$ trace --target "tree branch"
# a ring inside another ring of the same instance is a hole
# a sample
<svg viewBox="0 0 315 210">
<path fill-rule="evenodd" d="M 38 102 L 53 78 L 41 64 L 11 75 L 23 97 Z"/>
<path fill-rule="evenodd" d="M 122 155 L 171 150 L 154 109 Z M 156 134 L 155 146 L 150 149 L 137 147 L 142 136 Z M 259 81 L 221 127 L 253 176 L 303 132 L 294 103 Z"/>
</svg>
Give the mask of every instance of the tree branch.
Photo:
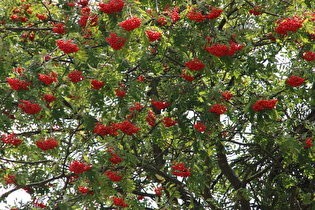
<svg viewBox="0 0 315 210">
<path fill-rule="evenodd" d="M 47 183 L 57 179 L 59 179 L 63 177 L 65 177 L 65 176 L 63 173 L 55 177 L 38 182 L 31 183 L 24 186 L 20 186 L 20 185 L 15 187 L 15 188 L 9 191 L 2 194 L 0 198 L 0 200 L 2 200 L 6 198 L 7 196 L 16 191 L 22 188 L 29 187 L 40 186 Z"/>
<path fill-rule="evenodd" d="M 234 12 L 238 11 L 238 8 L 236 7 L 232 8 L 232 7 L 235 3 L 235 1 L 232 1 L 230 4 L 230 8 L 231 8 L 228 12 L 226 16 L 228 19 Z M 222 30 L 227 21 L 227 19 L 225 18 L 223 18 L 220 23 L 218 27 L 219 30 Z"/>
<path fill-rule="evenodd" d="M 218 164 L 222 172 L 227 178 L 230 182 L 234 188 L 236 190 L 240 190 L 242 187 L 242 183 L 238 177 L 230 166 L 227 160 L 227 158 L 225 154 L 225 150 L 223 145 L 221 142 L 217 141 L 216 144 L 216 148 L 218 159 Z M 243 210 L 247 209 L 249 210 L 251 209 L 250 206 L 249 201 L 245 199 L 245 198 L 241 193 L 239 195 L 240 199 L 239 199 Z"/>
<path fill-rule="evenodd" d="M 39 31 L 48 30 L 52 30 L 52 28 L 51 27 L 43 28 L 28 28 L 12 27 L 7 27 L 3 28 L 0 28 L 0 32 L 9 31 Z"/>
<path fill-rule="evenodd" d="M 18 163 L 25 164 L 34 165 L 42 163 L 52 163 L 54 162 L 50 160 L 46 160 L 31 162 L 26 161 L 10 160 L 11 159 L 0 158 L 0 160 L 6 161 L 7 162 Z"/>
</svg>

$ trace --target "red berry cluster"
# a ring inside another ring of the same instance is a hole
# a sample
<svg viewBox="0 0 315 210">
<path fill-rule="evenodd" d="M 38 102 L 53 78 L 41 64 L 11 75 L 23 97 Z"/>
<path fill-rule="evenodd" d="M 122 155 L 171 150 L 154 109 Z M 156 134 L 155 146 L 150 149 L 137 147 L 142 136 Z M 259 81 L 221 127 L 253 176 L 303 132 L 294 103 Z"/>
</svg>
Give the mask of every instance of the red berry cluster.
<svg viewBox="0 0 315 210">
<path fill-rule="evenodd" d="M 214 105 L 208 110 L 211 112 L 215 113 L 219 115 L 224 114 L 228 110 L 226 106 L 218 104 Z"/>
<path fill-rule="evenodd" d="M 89 170 L 91 167 L 91 165 L 88 166 L 81 162 L 77 160 L 76 160 L 70 164 L 69 170 L 77 174 L 80 174 L 84 172 Z"/>
<path fill-rule="evenodd" d="M 188 169 L 184 166 L 184 163 L 179 163 L 177 164 L 172 166 L 172 168 L 176 171 L 172 171 L 172 174 L 177 175 L 175 176 L 186 177 L 191 176 L 191 174 Z"/>
<path fill-rule="evenodd" d="M 203 15 L 200 13 L 195 10 L 197 9 L 194 9 L 190 11 L 187 12 L 190 14 L 186 15 L 190 20 L 193 20 L 197 22 L 204 22 L 202 21 L 206 18 L 210 20 L 217 18 L 220 16 L 223 10 L 221 9 L 217 9 L 213 8 L 215 9 L 210 9 L 210 13 L 206 14 L 208 15 Z"/>
<path fill-rule="evenodd" d="M 139 196 L 138 195 L 137 200 L 143 200 L 145 196 Z"/>
<path fill-rule="evenodd" d="M 169 118 L 165 117 L 164 117 L 162 122 L 163 122 L 165 127 L 169 127 L 173 126 L 179 122 L 177 121 L 175 121 Z"/>
<path fill-rule="evenodd" d="M 87 6 L 89 2 L 89 0 L 78 0 L 77 2 L 78 6 L 83 7 L 83 8 Z"/>
<path fill-rule="evenodd" d="M 31 194 L 32 192 L 32 188 L 30 187 L 23 187 L 22 189 L 27 193 Z M 46 186 L 48 185 L 47 183 Z"/>
<path fill-rule="evenodd" d="M 111 32 L 110 37 L 108 37 L 106 38 L 107 42 L 111 45 L 109 46 L 116 50 L 119 50 L 124 46 L 126 39 L 119 37 L 114 33 L 112 33 Z"/>
<path fill-rule="evenodd" d="M 255 103 L 252 107 L 252 109 L 256 111 L 257 112 L 261 110 L 268 109 L 272 110 L 272 108 L 273 110 L 278 100 L 277 99 L 273 99 L 271 100 L 260 100 Z"/>
<path fill-rule="evenodd" d="M 95 14 L 90 15 L 90 14 L 88 11 L 87 13 L 83 13 L 83 16 L 80 17 L 79 23 L 81 28 L 85 28 L 86 26 L 93 27 L 97 26 L 98 24 L 98 16 Z M 83 8 L 86 9 L 88 8 Z"/>
<path fill-rule="evenodd" d="M 6 78 L 8 82 L 8 83 L 14 91 L 15 90 L 28 90 L 28 86 L 31 85 L 31 82 L 28 82 L 14 78 Z"/>
<path fill-rule="evenodd" d="M 302 25 L 302 24 L 304 20 L 301 20 L 301 18 L 295 16 L 293 17 L 284 19 L 276 22 L 280 24 L 279 25 L 276 29 L 276 33 L 286 35 L 288 31 L 294 32 L 303 26 Z"/>
<path fill-rule="evenodd" d="M 160 17 L 157 21 L 161 26 L 165 25 L 167 22 L 168 21 L 164 18 L 166 17 Z"/>
<path fill-rule="evenodd" d="M 161 110 L 166 108 L 171 104 L 167 102 L 156 101 L 153 99 L 152 98 L 151 103 L 156 109 Z"/>
<path fill-rule="evenodd" d="M 205 50 L 218 57 L 229 55 L 229 56 L 233 55 L 238 51 L 243 50 L 241 49 L 245 46 L 244 45 L 240 45 L 232 41 L 230 41 L 230 47 L 229 47 L 225 45 L 219 45 L 221 44 L 214 45 L 210 47 L 205 47 Z"/>
<path fill-rule="evenodd" d="M 100 11 L 105 12 L 103 13 L 110 14 L 115 12 L 119 12 L 123 9 L 125 2 L 121 0 L 112 0 L 107 3 L 108 4 L 103 3 L 99 3 Z"/>
<path fill-rule="evenodd" d="M 214 19 L 220 16 L 223 11 L 222 9 L 217 9 L 215 8 L 210 10 L 212 11 L 207 15 L 205 17 L 211 20 L 212 19 Z"/>
<path fill-rule="evenodd" d="M 312 145 L 312 139 L 314 138 L 311 137 L 305 140 L 305 142 L 306 146 L 305 144 L 304 148 L 310 148 Z"/>
<path fill-rule="evenodd" d="M 241 49 L 245 46 L 244 45 L 240 45 L 232 41 L 230 41 L 230 47 L 227 53 L 227 55 L 233 55 L 238 51 L 243 50 Z"/>
<path fill-rule="evenodd" d="M 16 67 L 18 68 L 14 68 L 13 71 L 19 74 L 22 74 L 25 70 L 25 68 L 21 67 Z"/>
<path fill-rule="evenodd" d="M 140 103 L 136 102 L 135 102 L 133 107 L 130 107 L 129 110 L 131 112 L 136 111 L 140 111 L 143 107 Z"/>
<path fill-rule="evenodd" d="M 145 32 L 147 37 L 148 37 L 150 42 L 153 42 L 161 38 L 159 37 L 163 34 L 159 32 L 149 31 L 151 30 L 146 30 Z"/>
<path fill-rule="evenodd" d="M 10 18 L 11 20 L 16 21 L 27 22 L 28 20 L 28 19 L 25 15 L 24 17 L 16 15 L 11 15 Z"/>
<path fill-rule="evenodd" d="M 45 151 L 46 150 L 53 149 L 58 146 L 58 143 L 55 138 L 51 137 L 52 138 L 47 138 L 46 140 L 42 141 L 36 141 L 36 144 L 38 148 Z"/>
<path fill-rule="evenodd" d="M 68 54 L 73 53 L 78 51 L 79 49 L 76 44 L 72 44 L 72 40 L 68 40 L 67 42 L 64 42 L 64 40 L 56 40 L 56 43 L 60 50 L 64 52 L 66 54 Z"/>
<path fill-rule="evenodd" d="M 86 194 L 90 192 L 89 188 L 87 187 L 81 186 L 77 189 L 83 194 Z"/>
<path fill-rule="evenodd" d="M 35 208 L 46 208 L 47 207 L 44 203 L 40 202 L 39 203 L 36 199 L 33 204 Z"/>
<path fill-rule="evenodd" d="M 72 71 L 68 74 L 68 78 L 69 78 L 71 82 L 76 83 L 83 80 L 84 78 L 84 76 L 83 76 L 81 71 L 75 70 L 76 71 Z"/>
<path fill-rule="evenodd" d="M 128 135 L 131 135 L 135 133 L 138 133 L 138 130 L 142 129 L 140 128 L 139 128 L 134 125 L 128 121 L 125 121 L 119 124 L 117 125 L 119 125 L 119 129 L 124 133 Z"/>
<path fill-rule="evenodd" d="M 225 45 L 216 44 L 218 45 L 214 45 L 210 47 L 205 47 L 206 51 L 207 51 L 216 56 L 219 57 L 227 55 L 228 53 L 229 48 Z"/>
<path fill-rule="evenodd" d="M 50 94 L 45 94 L 42 99 L 48 104 L 56 100 L 57 100 L 56 97 Z"/>
<path fill-rule="evenodd" d="M 314 20 L 315 22 L 315 13 L 308 13 L 310 14 L 305 14 L 305 16 L 309 15 L 309 20 L 313 22 Z"/>
<path fill-rule="evenodd" d="M 124 202 L 122 198 L 115 197 L 113 198 L 114 200 L 114 205 L 117 206 L 121 206 L 123 208 L 130 206 L 128 204 Z"/>
<path fill-rule="evenodd" d="M 303 84 L 305 80 L 306 79 L 296 76 L 289 76 L 291 77 L 286 80 L 286 81 L 288 85 L 293 87 L 297 87 Z"/>
<path fill-rule="evenodd" d="M 52 83 L 57 81 L 56 78 L 57 78 L 57 74 L 54 72 L 53 71 L 50 75 L 38 74 L 39 76 L 39 80 L 45 84 L 48 85 L 52 84 Z"/>
<path fill-rule="evenodd" d="M 250 9 L 249 12 L 249 13 L 254 15 L 257 16 L 262 14 L 261 9 L 261 5 L 257 5 L 254 9 Z"/>
<path fill-rule="evenodd" d="M 161 191 L 165 189 L 161 187 L 156 187 L 154 190 L 157 196 L 158 195 L 162 195 L 162 192 Z"/>
<path fill-rule="evenodd" d="M 129 112 L 131 112 L 131 114 L 129 115 L 127 115 L 127 119 L 131 119 L 137 116 L 137 112 L 141 110 L 143 107 L 140 103 L 136 102 L 135 102 L 133 107 L 131 107 L 129 108 Z"/>
<path fill-rule="evenodd" d="M 22 142 L 22 140 L 17 138 L 15 133 L 10 133 L 12 134 L 2 134 L 1 140 L 5 143 L 7 144 L 11 144 L 15 146 L 17 146 L 21 144 Z"/>
<path fill-rule="evenodd" d="M 61 35 L 66 33 L 65 28 L 64 30 L 65 25 L 62 23 L 57 23 L 59 24 L 54 24 L 54 28 L 52 28 L 52 31 L 56 33 Z"/>
<path fill-rule="evenodd" d="M 96 123 L 96 127 L 95 125 L 93 132 L 98 134 L 102 136 L 108 135 L 115 136 L 113 135 L 118 135 L 117 130 L 119 129 L 117 124 L 112 124 L 109 126 L 104 126 L 104 125 L 100 123 Z"/>
<path fill-rule="evenodd" d="M 117 124 L 111 124 L 111 126 L 106 127 L 100 123 L 96 123 L 96 125 L 93 131 L 93 132 L 98 134 L 102 136 L 109 135 L 113 135 L 111 136 L 118 135 L 117 130 L 121 130 L 124 133 L 128 135 L 131 135 L 135 133 L 138 133 L 138 130 L 140 130 L 140 128 L 138 128 L 128 121 L 124 121 L 124 122 Z"/>
<path fill-rule="evenodd" d="M 81 9 L 81 14 L 84 15 L 89 15 L 91 10 L 89 7 L 85 7 Z"/>
<path fill-rule="evenodd" d="M 118 88 L 116 89 L 115 90 L 116 96 L 117 96 L 121 98 L 125 97 L 126 95 L 126 91 L 124 90 L 122 90 Z"/>
<path fill-rule="evenodd" d="M 25 113 L 30 114 L 36 114 L 41 111 L 42 108 L 36 103 L 34 103 L 34 104 L 29 101 L 21 100 L 22 101 L 19 101 L 22 103 L 17 106 L 22 109 Z"/>
<path fill-rule="evenodd" d="M 145 80 L 145 76 L 143 75 L 139 75 L 141 76 L 137 77 L 137 81 L 140 82 L 144 82 Z"/>
<path fill-rule="evenodd" d="M 174 7 L 173 9 L 169 10 L 168 16 L 169 15 L 171 17 L 172 21 L 172 23 L 176 23 L 180 18 L 179 11 L 179 7 Z"/>
<path fill-rule="evenodd" d="M 139 27 L 140 26 L 142 21 L 138 18 L 137 17 L 134 17 L 130 18 L 124 21 L 119 24 L 123 29 L 127 31 L 131 31 Z"/>
<path fill-rule="evenodd" d="M 232 98 L 233 94 L 228 91 L 226 91 L 221 94 L 223 99 L 226 100 L 230 100 Z"/>
<path fill-rule="evenodd" d="M 37 32 L 33 31 L 31 32 L 26 32 L 21 36 L 24 40 L 26 43 L 28 38 L 30 41 L 34 41 L 35 37 L 35 33 Z"/>
<path fill-rule="evenodd" d="M 15 183 L 16 181 L 16 175 L 11 175 L 9 174 L 4 176 L 4 180 L 6 183 L 6 185 Z"/>
<path fill-rule="evenodd" d="M 114 164 L 118 164 L 119 163 L 123 160 L 125 160 L 120 157 L 115 153 L 114 154 L 111 150 L 107 150 L 111 153 L 109 154 L 112 155 L 112 156 L 113 157 L 108 160 L 110 161 Z"/>
<path fill-rule="evenodd" d="M 156 122 L 155 113 L 153 111 L 149 110 L 148 113 L 149 114 L 145 117 L 147 118 L 145 118 L 149 125 L 153 127 L 154 125 L 155 127 L 155 120 Z"/>
<path fill-rule="evenodd" d="M 117 172 L 105 171 L 104 174 L 106 174 L 110 180 L 114 182 L 118 182 L 121 181 L 121 180 L 123 176 L 118 175 L 118 173 Z"/>
<path fill-rule="evenodd" d="M 10 17 L 13 21 L 17 21 L 26 22 L 28 21 L 28 19 L 26 15 L 31 14 L 32 14 L 32 9 L 30 8 L 31 4 L 23 4 L 23 5 L 19 7 L 15 7 L 12 11 L 13 14 L 15 14 L 10 16 Z M 20 15 L 15 15 L 18 14 Z M 25 16 L 22 16 L 23 15 Z"/>
<path fill-rule="evenodd" d="M 315 41 L 315 33 L 310 33 L 309 35 L 309 39 L 313 41 L 314 39 Z"/>
<path fill-rule="evenodd" d="M 104 81 L 100 81 L 95 79 L 91 81 L 91 88 L 97 90 L 98 90 L 103 87 L 105 82 Z"/>
<path fill-rule="evenodd" d="M 190 82 L 194 80 L 194 77 L 188 74 L 189 73 L 185 70 L 184 69 L 181 75 L 181 77 Z"/>
<path fill-rule="evenodd" d="M 45 15 L 41 15 L 43 14 L 36 13 L 36 15 L 39 20 L 43 20 L 43 21 L 47 19 L 47 16 Z"/>
<path fill-rule="evenodd" d="M 196 123 L 198 124 L 194 124 L 194 128 L 198 130 L 198 132 L 202 132 L 206 131 L 206 127 L 203 123 L 199 121 L 199 122 Z"/>
<path fill-rule="evenodd" d="M 203 22 L 204 18 L 204 15 L 203 15 L 195 10 L 195 9 L 192 10 L 187 12 L 190 14 L 186 15 L 190 20 L 193 20 L 197 22 Z"/>
<path fill-rule="evenodd" d="M 308 61 L 315 61 L 315 53 L 311 51 L 306 51 L 302 56 L 302 58 Z"/>
<path fill-rule="evenodd" d="M 191 61 L 185 63 L 185 66 L 189 68 L 189 69 L 194 71 L 198 71 L 204 68 L 205 66 L 199 59 L 195 59 Z"/>
<path fill-rule="evenodd" d="M 164 190 L 164 188 L 162 187 L 156 187 L 154 190 L 155 194 L 160 195 L 162 195 L 162 190 Z"/>
</svg>

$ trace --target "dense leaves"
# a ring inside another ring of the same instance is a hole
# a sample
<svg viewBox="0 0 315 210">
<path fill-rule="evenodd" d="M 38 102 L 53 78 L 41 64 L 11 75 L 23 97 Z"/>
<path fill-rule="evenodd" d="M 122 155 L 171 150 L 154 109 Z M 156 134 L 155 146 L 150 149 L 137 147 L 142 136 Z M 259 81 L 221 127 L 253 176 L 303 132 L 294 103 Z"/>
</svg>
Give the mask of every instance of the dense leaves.
<svg viewBox="0 0 315 210">
<path fill-rule="evenodd" d="M 0 2 L 0 91 L 0 129 L 1 133 L 0 156 L 1 202 L 6 203 L 9 194 L 23 189 L 33 199 L 19 203 L 8 203 L 6 208 L 30 209 L 35 208 L 62 209 L 113 209 L 117 208 L 144 209 L 314 209 L 315 177 L 313 138 L 315 115 L 314 99 L 315 21 L 314 7 L 309 0 L 247 0 L 180 1 L 92 0 L 66 1 L 62 0 L 12 0 Z"/>
</svg>

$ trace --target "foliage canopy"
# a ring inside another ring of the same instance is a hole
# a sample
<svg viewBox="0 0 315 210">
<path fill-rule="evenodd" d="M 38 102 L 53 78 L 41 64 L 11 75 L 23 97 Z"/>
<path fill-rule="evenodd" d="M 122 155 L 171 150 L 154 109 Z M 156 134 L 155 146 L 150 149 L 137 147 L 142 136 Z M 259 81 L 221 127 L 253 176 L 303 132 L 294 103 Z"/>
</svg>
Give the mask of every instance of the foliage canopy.
<svg viewBox="0 0 315 210">
<path fill-rule="evenodd" d="M 0 3 L 0 91 L 0 129 L 1 133 L 0 154 L 1 186 L 6 190 L 1 196 L 1 201 L 5 202 L 8 195 L 20 189 L 27 191 L 34 200 L 26 203 L 12 205 L 7 208 L 30 209 L 44 208 L 53 209 L 252 209 L 314 209 L 315 186 L 314 151 L 312 144 L 315 116 L 314 65 L 315 19 L 314 6 L 310 0 L 246 0 L 212 1 L 186 0 L 175 1 L 165 0 L 113 0 L 109 1 L 89 0 L 70 1 L 8 0 Z"/>
</svg>

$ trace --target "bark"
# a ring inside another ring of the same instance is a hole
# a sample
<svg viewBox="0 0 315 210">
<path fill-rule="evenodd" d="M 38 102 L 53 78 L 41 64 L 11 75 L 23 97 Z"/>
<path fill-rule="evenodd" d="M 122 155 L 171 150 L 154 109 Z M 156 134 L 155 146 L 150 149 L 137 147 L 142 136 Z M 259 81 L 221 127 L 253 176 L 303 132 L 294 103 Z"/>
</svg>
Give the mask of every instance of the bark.
<svg viewBox="0 0 315 210">
<path fill-rule="evenodd" d="M 240 190 L 246 186 L 242 186 L 242 182 L 241 181 L 235 173 L 229 164 L 227 160 L 227 158 L 225 154 L 225 150 L 223 145 L 221 142 L 217 142 L 216 144 L 216 148 L 218 159 L 218 164 L 222 172 L 227 179 L 228 179 L 235 190 Z M 241 193 L 237 196 L 239 196 L 239 200 L 241 207 L 241 209 L 248 210 L 252 209 L 250 207 L 249 199 L 248 201 Z"/>
</svg>

